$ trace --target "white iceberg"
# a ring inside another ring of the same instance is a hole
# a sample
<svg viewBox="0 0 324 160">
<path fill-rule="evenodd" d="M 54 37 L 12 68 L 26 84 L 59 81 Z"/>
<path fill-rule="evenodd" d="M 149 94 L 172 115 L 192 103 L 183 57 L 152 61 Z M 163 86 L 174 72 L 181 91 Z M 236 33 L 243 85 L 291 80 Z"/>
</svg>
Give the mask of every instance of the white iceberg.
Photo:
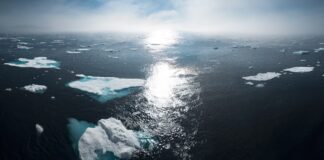
<svg viewBox="0 0 324 160">
<path fill-rule="evenodd" d="M 32 84 L 30 85 L 29 85 L 22 87 L 22 89 L 33 93 L 44 93 L 46 91 L 47 87 L 43 85 Z"/>
<path fill-rule="evenodd" d="M 300 55 L 308 54 L 309 52 L 310 51 L 306 51 L 300 50 L 302 51 L 294 51 L 293 54 Z"/>
<path fill-rule="evenodd" d="M 317 53 L 323 51 L 324 51 L 324 48 L 320 47 L 322 48 L 318 48 L 313 51 Z"/>
<path fill-rule="evenodd" d="M 20 49 L 24 49 L 28 50 L 33 48 L 34 47 L 30 47 L 22 45 L 17 45 L 17 48 Z"/>
<path fill-rule="evenodd" d="M 44 128 L 39 124 L 37 124 L 39 123 L 35 124 L 36 131 L 38 135 L 42 134 L 44 132 Z"/>
<path fill-rule="evenodd" d="M 136 131 L 130 130 L 125 127 L 121 121 L 114 118 L 102 119 L 98 121 L 97 125 L 84 121 L 79 121 L 71 117 L 69 120 L 68 128 L 74 149 L 78 152 L 81 160 L 96 159 L 128 159 L 132 157 L 133 153 L 139 150 L 149 150 L 153 149 L 156 143 L 152 136 L 140 131 Z"/>
<path fill-rule="evenodd" d="M 101 102 L 106 102 L 106 101 L 125 96 L 133 92 L 139 87 L 143 86 L 145 82 L 144 80 L 140 79 L 128 79 L 112 77 L 102 77 L 88 76 L 79 74 L 78 77 L 82 77 L 80 78 L 82 79 L 68 83 L 67 86 L 89 93 L 91 97 L 92 97 Z"/>
<path fill-rule="evenodd" d="M 78 51 L 66 51 L 66 53 L 73 54 L 78 54 L 82 52 Z"/>
<path fill-rule="evenodd" d="M 251 76 L 241 77 L 244 79 L 250 81 L 266 81 L 270 80 L 274 78 L 278 78 L 282 75 L 280 73 L 272 72 L 268 72 L 264 73 L 258 73 L 257 75 Z"/>
<path fill-rule="evenodd" d="M 291 67 L 293 68 L 288 68 L 283 70 L 286 71 L 296 73 L 303 73 L 310 72 L 314 70 L 314 67 Z"/>
<path fill-rule="evenodd" d="M 50 68 L 59 69 L 60 63 L 54 60 L 47 59 L 46 57 L 35 57 L 34 59 L 20 58 L 17 60 L 12 62 L 4 63 L 6 65 L 18 67 L 29 68 Z"/>
</svg>

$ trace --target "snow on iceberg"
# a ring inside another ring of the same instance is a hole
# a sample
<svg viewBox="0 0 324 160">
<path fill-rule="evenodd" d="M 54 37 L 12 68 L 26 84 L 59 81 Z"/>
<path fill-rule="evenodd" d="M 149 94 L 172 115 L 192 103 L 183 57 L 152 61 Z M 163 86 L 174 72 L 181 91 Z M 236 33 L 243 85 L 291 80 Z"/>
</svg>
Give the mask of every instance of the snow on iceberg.
<svg viewBox="0 0 324 160">
<path fill-rule="evenodd" d="M 34 48 L 32 47 L 25 46 L 23 45 L 19 45 L 18 43 L 17 48 L 20 49 L 24 49 L 28 50 Z"/>
<path fill-rule="evenodd" d="M 318 48 L 313 51 L 317 53 L 323 51 L 324 51 L 324 48 Z"/>
<path fill-rule="evenodd" d="M 76 75 L 82 79 L 78 80 L 68 83 L 67 86 L 89 93 L 91 97 L 92 97 L 100 102 L 104 103 L 104 102 L 117 98 L 122 97 L 134 92 L 139 87 L 143 86 L 145 82 L 144 80 L 140 79 L 128 79 L 112 77 L 102 77 L 88 76 L 80 74 Z"/>
<path fill-rule="evenodd" d="M 241 77 L 244 79 L 250 81 L 266 81 L 271 80 L 271 79 L 280 77 L 281 74 L 280 73 L 272 72 L 268 72 L 264 73 L 258 73 L 257 75 L 251 76 Z"/>
<path fill-rule="evenodd" d="M 302 51 L 294 51 L 293 54 L 300 55 L 308 54 L 309 52 L 310 51 L 306 51 L 300 50 Z"/>
<path fill-rule="evenodd" d="M 17 60 L 12 62 L 4 63 L 6 65 L 18 67 L 29 68 L 50 68 L 59 69 L 60 63 L 54 60 L 47 59 L 46 57 L 35 57 L 34 59 L 20 58 Z"/>
<path fill-rule="evenodd" d="M 283 70 L 285 71 L 297 73 L 303 73 L 310 72 L 314 70 L 314 67 L 294 67 L 285 69 Z"/>
<path fill-rule="evenodd" d="M 98 121 L 97 125 L 83 121 L 79 121 L 70 117 L 68 127 L 70 133 L 70 137 L 74 146 L 74 147 L 79 154 L 81 160 L 96 159 L 103 159 L 107 160 L 112 159 L 128 159 L 132 157 L 133 153 L 139 150 L 148 149 L 152 149 L 156 143 L 151 136 L 148 135 L 143 132 L 139 132 L 127 129 L 120 120 L 114 118 L 102 119 Z"/>
<path fill-rule="evenodd" d="M 47 87 L 43 85 L 32 84 L 30 85 L 29 85 L 22 87 L 22 89 L 33 93 L 44 93 L 46 91 Z"/>
</svg>

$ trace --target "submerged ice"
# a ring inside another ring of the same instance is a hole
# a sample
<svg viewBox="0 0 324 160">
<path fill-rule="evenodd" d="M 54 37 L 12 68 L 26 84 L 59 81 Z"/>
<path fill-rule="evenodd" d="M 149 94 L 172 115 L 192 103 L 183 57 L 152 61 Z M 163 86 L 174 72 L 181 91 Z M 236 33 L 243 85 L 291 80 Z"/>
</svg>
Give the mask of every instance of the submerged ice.
<svg viewBox="0 0 324 160">
<path fill-rule="evenodd" d="M 244 79 L 250 81 L 266 81 L 270 80 L 274 78 L 279 78 L 281 74 L 280 73 L 272 72 L 267 72 L 265 73 L 259 73 L 256 75 L 252 76 L 248 76 L 242 77 Z"/>
<path fill-rule="evenodd" d="M 92 97 L 101 102 L 106 102 L 106 101 L 125 96 L 133 92 L 139 87 L 143 86 L 145 82 L 144 80 L 140 79 L 128 79 L 112 77 L 100 77 L 81 75 L 76 75 L 82 79 L 78 80 L 68 83 L 67 86 L 89 93 L 91 97 Z"/>
<path fill-rule="evenodd" d="M 29 68 L 50 68 L 59 69 L 60 63 L 54 60 L 47 59 L 47 57 L 35 57 L 34 59 L 20 58 L 17 60 L 12 62 L 4 63 L 6 65 L 18 67 Z"/>
<path fill-rule="evenodd" d="M 150 146 L 152 147 L 155 142 L 151 137 L 142 132 L 137 132 L 126 128 L 121 121 L 114 118 L 110 118 L 106 119 L 102 119 L 98 121 L 97 126 L 83 121 L 79 121 L 75 119 L 69 119 L 70 122 L 68 126 L 71 136 L 73 143 L 76 144 L 75 148 L 79 154 L 80 159 L 84 160 L 93 159 L 103 159 L 107 160 L 118 159 L 128 159 L 132 157 L 133 153 L 139 150 L 146 149 L 145 146 Z"/>
</svg>

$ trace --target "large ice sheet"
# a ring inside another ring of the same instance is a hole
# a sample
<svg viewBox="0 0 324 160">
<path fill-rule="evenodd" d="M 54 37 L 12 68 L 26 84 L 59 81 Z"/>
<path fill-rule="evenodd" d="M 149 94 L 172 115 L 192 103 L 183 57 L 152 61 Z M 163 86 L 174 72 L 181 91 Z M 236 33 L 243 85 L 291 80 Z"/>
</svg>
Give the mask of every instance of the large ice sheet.
<svg viewBox="0 0 324 160">
<path fill-rule="evenodd" d="M 145 82 L 144 80 L 140 79 L 128 79 L 112 77 L 102 77 L 88 76 L 80 74 L 76 75 L 82 79 L 78 80 L 68 83 L 67 86 L 89 93 L 91 97 L 92 97 L 101 102 L 106 102 L 106 101 L 125 96 L 133 92 L 139 87 L 143 86 Z"/>
<path fill-rule="evenodd" d="M 4 63 L 6 65 L 18 67 L 29 68 L 50 68 L 59 69 L 60 63 L 54 60 L 47 59 L 46 57 L 35 57 L 34 59 L 20 58 L 17 60 L 12 62 Z"/>
<path fill-rule="evenodd" d="M 303 73 L 310 72 L 314 70 L 314 67 L 294 67 L 285 69 L 283 70 L 285 71 L 297 73 Z"/>
<path fill-rule="evenodd" d="M 244 79 L 250 81 L 266 81 L 270 80 L 274 78 L 279 78 L 281 74 L 280 73 L 272 72 L 268 72 L 264 73 L 258 73 L 257 75 L 251 76 L 241 77 Z"/>
<path fill-rule="evenodd" d="M 27 85 L 21 88 L 24 90 L 34 93 L 44 93 L 47 89 L 47 87 L 43 85 L 33 84 L 29 85 Z"/>
<path fill-rule="evenodd" d="M 145 149 L 145 150 L 152 149 L 156 143 L 151 136 L 143 132 L 139 132 L 127 129 L 120 120 L 114 118 L 102 119 L 98 121 L 97 125 L 92 124 L 84 121 L 79 121 L 75 119 L 71 118 L 69 121 L 68 128 L 70 133 L 71 139 L 76 148 L 77 152 L 79 153 L 80 159 L 84 160 L 93 159 L 98 159 L 113 160 L 121 158 L 122 159 L 127 159 L 131 158 L 134 152 Z"/>
</svg>

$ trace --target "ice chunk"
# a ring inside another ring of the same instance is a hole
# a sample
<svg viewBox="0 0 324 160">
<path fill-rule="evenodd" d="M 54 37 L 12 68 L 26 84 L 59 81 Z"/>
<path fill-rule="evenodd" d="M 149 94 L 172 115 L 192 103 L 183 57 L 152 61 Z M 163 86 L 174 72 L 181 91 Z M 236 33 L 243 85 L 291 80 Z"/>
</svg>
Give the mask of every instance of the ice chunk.
<svg viewBox="0 0 324 160">
<path fill-rule="evenodd" d="M 140 143 L 136 135 L 136 133 L 131 130 L 129 130 L 123 125 L 121 121 L 114 118 L 110 118 L 108 119 L 102 119 L 98 121 L 98 125 L 93 128 L 87 128 L 80 138 L 78 145 L 78 149 L 80 157 L 83 160 L 97 159 L 101 158 L 107 154 L 107 152 L 111 152 L 115 156 L 122 159 L 129 159 L 136 150 L 140 148 Z"/>
<path fill-rule="evenodd" d="M 76 75 L 82 79 L 68 83 L 67 86 L 83 91 L 84 91 L 90 94 L 90 96 L 101 102 L 106 102 L 106 101 L 125 96 L 133 92 L 139 87 L 143 86 L 145 82 L 144 80 L 140 79 L 128 79 L 112 77 L 99 77 L 80 75 Z"/>
<path fill-rule="evenodd" d="M 253 81 L 266 81 L 271 80 L 271 79 L 280 77 L 281 74 L 280 73 L 272 72 L 268 72 L 264 73 L 258 73 L 257 75 L 251 76 L 242 77 L 243 79 Z"/>
<path fill-rule="evenodd" d="M 323 51 L 324 51 L 324 48 L 320 47 L 322 48 L 318 48 L 313 51 L 317 53 Z"/>
<path fill-rule="evenodd" d="M 19 45 L 28 45 L 30 43 L 24 42 L 18 42 Z"/>
<path fill-rule="evenodd" d="M 73 54 L 78 54 L 82 52 L 78 51 L 66 51 L 66 53 Z"/>
<path fill-rule="evenodd" d="M 306 51 L 300 50 L 302 51 L 294 51 L 293 54 L 300 55 L 308 54 L 309 52 L 310 51 Z"/>
<path fill-rule="evenodd" d="M 11 92 L 12 90 L 12 88 L 6 88 L 5 91 Z"/>
<path fill-rule="evenodd" d="M 266 87 L 264 86 L 266 85 L 261 83 L 259 84 L 258 84 L 254 87 L 261 88 Z"/>
<path fill-rule="evenodd" d="M 21 88 L 23 89 L 30 92 L 37 93 L 44 93 L 46 91 L 47 87 L 43 85 L 31 84 L 32 85 L 28 85 Z"/>
<path fill-rule="evenodd" d="M 83 121 L 79 121 L 70 117 L 68 127 L 73 146 L 77 151 L 79 153 L 80 159 L 119 159 L 126 159 L 131 158 L 132 154 L 136 151 L 140 149 L 150 150 L 154 148 L 156 141 L 148 134 L 143 132 L 130 130 L 125 127 L 121 121 L 114 118 L 102 119 L 98 121 L 97 125 Z"/>
<path fill-rule="evenodd" d="M 17 45 L 17 48 L 20 49 L 24 49 L 28 50 L 33 48 L 34 47 L 30 47 L 21 45 Z"/>
<path fill-rule="evenodd" d="M 44 132 L 44 128 L 39 124 L 37 124 L 39 123 L 35 124 L 36 131 L 38 135 L 42 134 Z"/>
<path fill-rule="evenodd" d="M 252 82 L 247 82 L 244 84 L 250 85 L 254 85 L 254 83 Z"/>
<path fill-rule="evenodd" d="M 80 48 L 76 50 L 80 51 L 89 51 L 91 49 L 89 48 Z"/>
<path fill-rule="evenodd" d="M 12 62 L 4 63 L 6 65 L 18 67 L 29 68 L 50 68 L 59 69 L 59 67 L 60 63 L 54 60 L 47 59 L 46 57 L 35 57 L 34 59 L 20 58 L 17 60 Z"/>
<path fill-rule="evenodd" d="M 303 73 L 310 72 L 314 70 L 314 67 L 294 67 L 285 69 L 283 70 L 285 71 L 297 73 Z"/>
</svg>

